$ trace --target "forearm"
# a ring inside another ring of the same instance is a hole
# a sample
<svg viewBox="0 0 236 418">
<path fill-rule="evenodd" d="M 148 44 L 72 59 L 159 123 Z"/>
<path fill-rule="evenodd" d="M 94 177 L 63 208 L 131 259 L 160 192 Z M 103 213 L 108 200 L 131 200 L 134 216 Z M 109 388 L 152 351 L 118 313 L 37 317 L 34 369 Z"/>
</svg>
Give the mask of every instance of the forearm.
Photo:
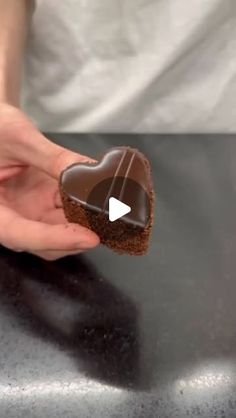
<svg viewBox="0 0 236 418">
<path fill-rule="evenodd" d="M 23 55 L 27 31 L 30 16 L 31 4 L 31 0 L 0 0 L 0 81 L 0 102 L 6 102 L 18 106 L 20 98 L 20 89 Z"/>
</svg>

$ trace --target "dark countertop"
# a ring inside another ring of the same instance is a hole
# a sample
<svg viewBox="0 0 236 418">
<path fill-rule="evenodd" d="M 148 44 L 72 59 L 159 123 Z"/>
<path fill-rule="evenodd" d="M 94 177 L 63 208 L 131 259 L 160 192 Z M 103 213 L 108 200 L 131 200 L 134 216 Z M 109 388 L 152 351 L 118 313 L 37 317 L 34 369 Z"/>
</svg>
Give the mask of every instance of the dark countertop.
<svg viewBox="0 0 236 418">
<path fill-rule="evenodd" d="M 197 417 L 206 418 L 236 418 L 236 172 L 236 136 L 123 136 L 79 136 L 59 135 L 54 137 L 60 143 L 94 156 L 113 145 L 131 145 L 142 149 L 151 160 L 154 174 L 155 188 L 158 194 L 156 220 L 150 252 L 146 257 L 119 256 L 101 247 L 82 256 L 64 259 L 57 262 L 45 262 L 28 255 L 12 253 L 2 248 L 0 254 L 0 418 L 66 418 L 173 418 Z"/>
</svg>

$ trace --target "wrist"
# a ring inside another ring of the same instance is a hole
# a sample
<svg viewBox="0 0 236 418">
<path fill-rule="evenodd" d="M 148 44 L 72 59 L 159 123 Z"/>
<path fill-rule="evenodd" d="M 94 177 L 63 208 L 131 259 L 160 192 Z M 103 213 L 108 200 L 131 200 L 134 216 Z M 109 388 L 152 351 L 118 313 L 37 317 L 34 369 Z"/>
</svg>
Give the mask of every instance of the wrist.
<svg viewBox="0 0 236 418">
<path fill-rule="evenodd" d="M 12 78 L 0 73 L 0 103 L 3 103 L 15 106 L 15 107 L 19 107 L 20 105 L 20 80 L 17 80 L 14 76 L 14 79 L 12 76 Z"/>
<path fill-rule="evenodd" d="M 18 107 L 20 102 L 20 89 L 22 69 L 22 65 L 25 42 L 30 16 L 31 8 L 33 4 L 33 0 L 7 0 L 0 0 L 0 11 L 1 9 L 0 18 L 0 101 L 3 101 L 7 103 Z"/>
<path fill-rule="evenodd" d="M 3 104 L 14 105 L 12 106 L 19 107 L 20 105 L 20 93 L 19 81 L 15 79 L 15 78 L 11 80 L 6 76 L 2 74 L 0 74 L 0 103 Z"/>
</svg>

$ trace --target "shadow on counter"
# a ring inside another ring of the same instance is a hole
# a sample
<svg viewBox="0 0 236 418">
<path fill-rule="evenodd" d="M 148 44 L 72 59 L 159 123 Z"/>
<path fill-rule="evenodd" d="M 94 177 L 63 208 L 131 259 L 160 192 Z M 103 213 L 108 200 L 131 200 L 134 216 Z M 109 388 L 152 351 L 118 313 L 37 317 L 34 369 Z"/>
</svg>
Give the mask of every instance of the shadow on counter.
<svg viewBox="0 0 236 418">
<path fill-rule="evenodd" d="M 136 389 L 142 389 L 146 385 L 140 371 L 140 345 L 138 329 L 138 312 L 132 301 L 125 296 L 98 273 L 90 263 L 82 256 L 66 258 L 55 262 L 46 262 L 28 254 L 16 254 L 1 247 L 0 258 L 0 299 L 4 298 L 5 303 L 21 326 L 27 327 L 27 331 L 32 333 L 42 339 L 58 345 L 64 349 L 76 362 L 79 372 L 99 381 L 120 387 Z"/>
</svg>

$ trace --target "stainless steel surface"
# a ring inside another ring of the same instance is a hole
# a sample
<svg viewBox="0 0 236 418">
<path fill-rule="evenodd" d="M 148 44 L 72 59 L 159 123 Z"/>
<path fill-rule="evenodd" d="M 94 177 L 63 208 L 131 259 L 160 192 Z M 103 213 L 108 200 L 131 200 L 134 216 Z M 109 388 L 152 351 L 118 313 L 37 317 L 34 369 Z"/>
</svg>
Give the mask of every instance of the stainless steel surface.
<svg viewBox="0 0 236 418">
<path fill-rule="evenodd" d="M 156 220 L 150 253 L 144 257 L 119 256 L 102 247 L 81 257 L 68 258 L 54 263 L 47 263 L 26 255 L 12 253 L 1 248 L 0 256 L 0 418 L 52 418 L 56 417 L 81 418 L 155 418 L 183 418 L 187 417 L 236 418 L 236 276 L 236 136 L 70 136 L 64 135 L 55 137 L 58 142 L 93 156 L 114 145 L 127 145 L 136 146 L 146 153 L 152 163 L 155 185 L 158 194 Z"/>
</svg>

